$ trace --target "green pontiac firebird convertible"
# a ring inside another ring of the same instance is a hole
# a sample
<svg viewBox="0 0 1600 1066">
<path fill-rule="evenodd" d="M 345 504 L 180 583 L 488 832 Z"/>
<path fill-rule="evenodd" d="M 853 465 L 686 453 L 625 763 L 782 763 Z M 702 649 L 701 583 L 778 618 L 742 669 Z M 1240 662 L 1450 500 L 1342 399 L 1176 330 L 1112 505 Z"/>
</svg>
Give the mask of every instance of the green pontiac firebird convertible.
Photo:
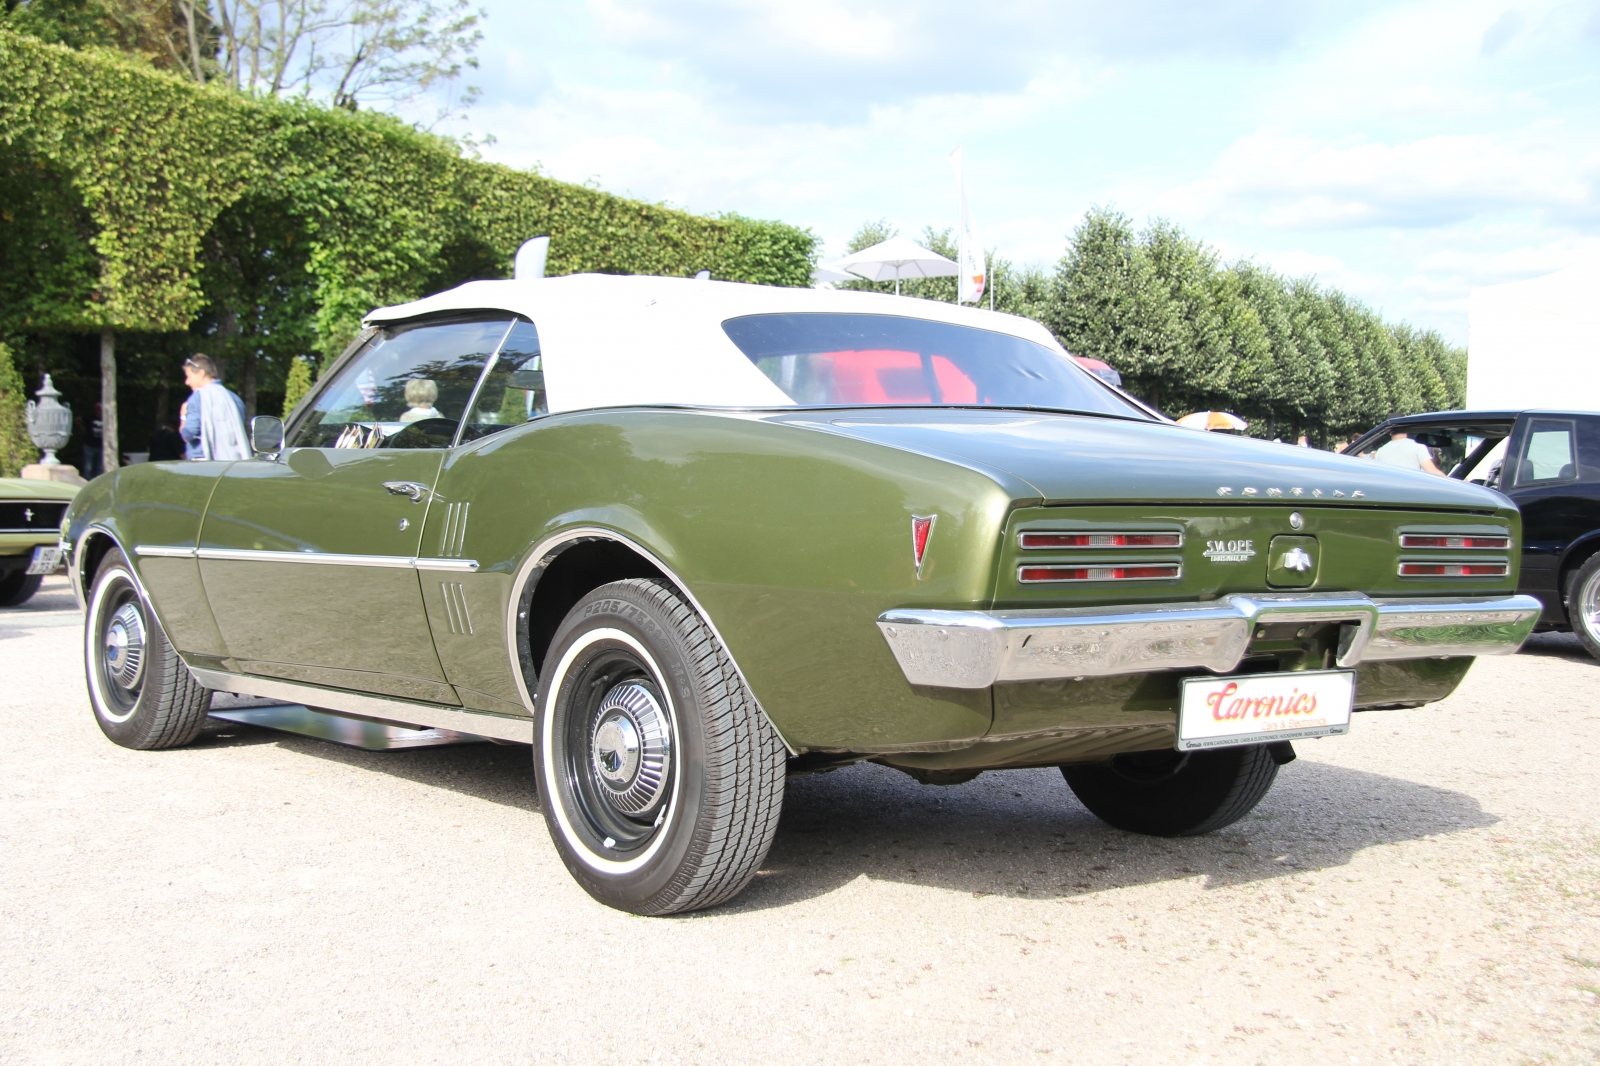
<svg viewBox="0 0 1600 1066">
<path fill-rule="evenodd" d="M 1516 593 L 1519 516 L 1503 496 L 1479 487 L 1308 450 L 1181 429 L 1076 367 L 1042 326 L 1006 315 L 899 297 L 642 277 L 576 277 L 477 283 L 368 316 L 367 328 L 286 422 L 255 420 L 256 460 L 143 464 L 97 479 L 75 499 L 63 541 L 86 615 L 85 661 L 94 714 L 109 739 L 134 749 L 176 746 L 197 736 L 214 690 L 285 699 L 350 717 L 530 743 L 549 832 L 572 875 L 599 901 L 647 915 L 707 907 L 732 898 L 760 867 L 778 824 L 786 775 L 872 758 L 933 784 L 963 782 L 986 768 L 1057 766 L 1091 812 L 1125 830 L 1170 835 L 1209 832 L 1248 813 L 1293 755 L 1293 739 L 1347 733 L 1352 711 L 1420 705 L 1449 695 L 1477 655 L 1515 652 L 1539 616 L 1539 603 Z"/>
</svg>

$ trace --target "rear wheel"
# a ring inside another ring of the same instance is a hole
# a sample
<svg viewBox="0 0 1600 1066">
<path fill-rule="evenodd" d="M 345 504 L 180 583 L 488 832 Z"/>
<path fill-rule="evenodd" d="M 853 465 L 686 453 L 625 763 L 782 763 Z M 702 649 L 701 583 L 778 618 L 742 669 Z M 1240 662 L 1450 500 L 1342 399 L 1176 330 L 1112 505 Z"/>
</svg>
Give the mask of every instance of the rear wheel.
<svg viewBox="0 0 1600 1066">
<path fill-rule="evenodd" d="M 0 576 L 0 607 L 12 607 L 19 606 L 29 600 L 38 590 L 42 583 L 43 575 L 29 575 L 24 568 L 20 568 Z"/>
<path fill-rule="evenodd" d="M 196 680 L 176 654 L 138 588 L 123 552 L 113 548 L 102 560 L 89 593 L 85 629 L 85 665 L 91 701 L 99 727 L 108 738 L 124 747 L 145 750 L 175 747 L 191 742 L 200 732 L 206 719 L 210 694 Z"/>
<path fill-rule="evenodd" d="M 1282 753 L 1275 753 L 1266 745 L 1184 752 L 1168 750 L 1119 754 L 1105 762 L 1061 766 L 1062 773 L 1074 793 L 1093 814 L 1116 828 L 1148 835 L 1184 836 L 1205 834 L 1233 823 L 1253 809 L 1274 783 Z"/>
<path fill-rule="evenodd" d="M 1567 613 L 1572 628 L 1587 651 L 1596 658 L 1600 660 L 1600 553 L 1590 557 L 1568 580 Z"/>
<path fill-rule="evenodd" d="M 634 579 L 605 585 L 579 600 L 555 634 L 541 674 L 534 756 L 543 810 L 551 836 L 569 872 L 596 900 L 620 909 L 646 915 L 661 915 L 714 906 L 732 898 L 750 881 L 768 852 L 781 812 L 787 753 L 709 627 L 664 582 Z"/>
</svg>

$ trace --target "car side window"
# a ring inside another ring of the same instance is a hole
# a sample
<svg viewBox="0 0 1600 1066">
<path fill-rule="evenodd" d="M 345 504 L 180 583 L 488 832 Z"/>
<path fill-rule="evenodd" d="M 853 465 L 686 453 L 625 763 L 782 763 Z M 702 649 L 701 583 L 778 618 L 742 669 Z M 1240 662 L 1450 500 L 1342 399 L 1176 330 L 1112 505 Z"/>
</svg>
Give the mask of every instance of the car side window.
<svg viewBox="0 0 1600 1066">
<path fill-rule="evenodd" d="M 294 430 L 287 446 L 323 448 L 446 448 L 452 445 L 464 411 L 485 369 L 506 336 L 510 315 L 382 327 L 340 371 L 337 378 L 321 391 Z"/>
<path fill-rule="evenodd" d="M 1471 449 L 1468 455 L 1450 475 L 1469 482 L 1488 486 L 1492 488 L 1497 487 L 1501 476 L 1508 439 L 1503 437 L 1498 439 L 1486 438 Z"/>
<path fill-rule="evenodd" d="M 519 319 L 513 326 L 484 382 L 462 432 L 462 443 L 521 424 L 548 411 L 539 334 L 534 323 Z"/>
<path fill-rule="evenodd" d="M 1535 483 L 1574 480 L 1577 475 L 1575 440 L 1575 428 L 1572 421 L 1537 419 L 1530 422 L 1516 469 L 1516 483 L 1519 487 Z"/>
</svg>

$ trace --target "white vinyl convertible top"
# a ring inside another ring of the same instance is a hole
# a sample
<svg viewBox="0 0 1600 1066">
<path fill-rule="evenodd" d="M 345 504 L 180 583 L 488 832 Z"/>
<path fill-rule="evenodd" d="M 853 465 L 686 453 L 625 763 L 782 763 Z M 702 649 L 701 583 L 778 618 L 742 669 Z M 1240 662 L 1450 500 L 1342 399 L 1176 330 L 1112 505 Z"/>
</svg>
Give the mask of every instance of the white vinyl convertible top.
<svg viewBox="0 0 1600 1066">
<path fill-rule="evenodd" d="M 767 407 L 793 406 L 793 402 L 738 349 L 720 327 L 725 320 L 743 315 L 804 312 L 896 315 L 969 326 L 1034 341 L 1067 356 L 1046 328 L 1026 318 L 933 301 L 884 294 L 781 287 L 664 277 L 584 274 L 528 280 L 477 281 L 410 303 L 378 309 L 364 319 L 368 325 L 391 323 L 442 312 L 483 310 L 513 312 L 531 319 L 539 333 L 551 412 L 614 406 L 673 404 L 696 406 Z"/>
</svg>

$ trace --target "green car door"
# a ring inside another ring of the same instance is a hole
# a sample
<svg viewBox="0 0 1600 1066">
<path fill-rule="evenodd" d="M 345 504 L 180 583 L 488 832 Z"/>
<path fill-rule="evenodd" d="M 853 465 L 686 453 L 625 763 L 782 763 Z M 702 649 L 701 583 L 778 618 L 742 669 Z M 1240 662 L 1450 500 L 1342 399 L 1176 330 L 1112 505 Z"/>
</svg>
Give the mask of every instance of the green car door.
<svg viewBox="0 0 1600 1066">
<path fill-rule="evenodd" d="M 417 554 L 442 459 L 461 434 L 462 417 L 510 326 L 510 315 L 435 320 L 385 328 L 373 336 L 299 412 L 279 459 L 236 462 L 221 477 L 207 509 L 197 554 L 206 595 L 231 656 L 244 672 L 425 701 L 460 703 L 440 667 L 422 601 Z"/>
</svg>

